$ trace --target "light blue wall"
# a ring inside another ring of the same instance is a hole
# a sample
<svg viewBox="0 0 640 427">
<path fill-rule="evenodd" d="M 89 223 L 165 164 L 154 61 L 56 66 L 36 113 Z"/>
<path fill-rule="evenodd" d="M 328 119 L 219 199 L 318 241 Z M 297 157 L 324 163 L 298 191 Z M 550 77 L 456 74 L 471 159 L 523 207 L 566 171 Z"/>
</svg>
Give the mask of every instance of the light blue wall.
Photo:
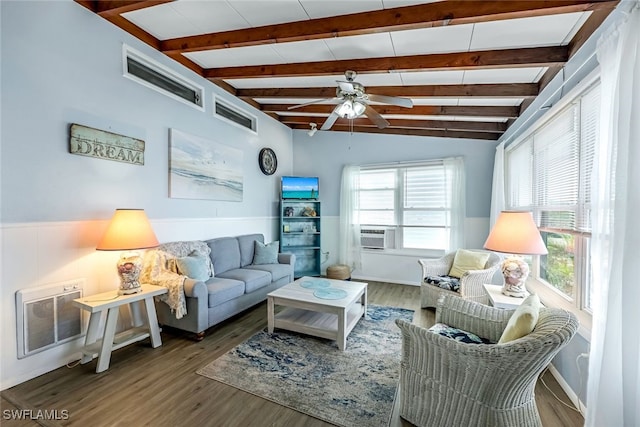
<svg viewBox="0 0 640 427">
<path fill-rule="evenodd" d="M 277 152 L 280 164 L 277 174 L 292 174 L 292 130 L 236 99 L 211 83 L 157 52 L 71 0 L 35 2 L 2 1 L 2 44 L 1 219 L 2 223 L 81 220 L 109 218 L 116 207 L 145 208 L 150 218 L 181 218 L 277 216 L 278 176 L 266 177 L 259 170 L 257 160 L 259 150 L 267 145 Z M 244 154 L 244 202 L 230 202 L 174 199 L 168 198 L 168 144 L 170 127 L 240 149 Z M 124 42 L 205 88 L 205 113 L 123 77 L 122 52 Z M 69 126 L 72 122 L 145 140 L 145 166 L 139 166 L 68 154 Z M 257 135 L 212 116 L 213 93 L 259 117 Z"/>
<path fill-rule="evenodd" d="M 301 176 L 316 175 L 320 177 L 320 192 L 323 203 L 323 215 L 339 215 L 339 199 L 342 168 L 348 164 L 362 165 L 380 163 L 437 159 L 456 156 L 464 156 L 466 179 L 466 217 L 489 217 L 493 168 L 496 143 L 492 141 L 437 138 L 410 136 L 318 131 L 313 137 L 309 137 L 305 131 L 294 131 L 294 173 Z"/>
</svg>

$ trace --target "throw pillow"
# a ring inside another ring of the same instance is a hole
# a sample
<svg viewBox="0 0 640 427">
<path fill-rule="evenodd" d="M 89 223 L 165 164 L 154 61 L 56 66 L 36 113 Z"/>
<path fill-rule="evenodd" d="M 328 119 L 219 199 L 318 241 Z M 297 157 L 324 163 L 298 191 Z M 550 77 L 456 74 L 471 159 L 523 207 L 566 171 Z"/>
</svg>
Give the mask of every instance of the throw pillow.
<svg viewBox="0 0 640 427">
<path fill-rule="evenodd" d="M 460 249 L 456 252 L 452 266 L 448 275 L 454 277 L 461 278 L 468 270 L 479 270 L 484 269 L 486 263 L 490 255 L 488 252 L 479 252 Z"/>
<path fill-rule="evenodd" d="M 498 344 L 503 344 L 525 336 L 531 332 L 535 327 L 538 321 L 541 304 L 540 300 L 537 294 L 530 294 L 514 312 L 509 321 L 498 342 Z"/>
<path fill-rule="evenodd" d="M 255 240 L 255 248 L 253 262 L 254 265 L 269 264 L 278 264 L 279 241 L 275 241 L 267 244 L 263 244 L 262 242 Z"/>
<path fill-rule="evenodd" d="M 431 332 L 450 338 L 463 343 L 474 344 L 492 344 L 488 339 L 482 338 L 475 334 L 441 323 L 437 323 L 427 330 Z"/>
<path fill-rule="evenodd" d="M 178 273 L 199 281 L 204 281 L 208 280 L 210 276 L 209 273 L 208 257 L 193 255 L 175 259 L 175 263 L 178 271 Z"/>
</svg>

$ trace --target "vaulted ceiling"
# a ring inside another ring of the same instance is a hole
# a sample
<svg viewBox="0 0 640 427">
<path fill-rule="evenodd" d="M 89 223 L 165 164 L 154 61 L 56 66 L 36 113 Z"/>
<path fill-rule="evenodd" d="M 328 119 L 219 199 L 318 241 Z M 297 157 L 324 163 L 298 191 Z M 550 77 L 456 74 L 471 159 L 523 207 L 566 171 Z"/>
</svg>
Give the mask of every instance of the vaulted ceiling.
<svg viewBox="0 0 640 427">
<path fill-rule="evenodd" d="M 337 81 L 345 81 L 345 70 L 357 71 L 356 81 L 364 86 L 367 94 L 411 98 L 412 109 L 370 101 L 371 108 L 390 124 L 381 130 L 365 115 L 354 120 L 338 119 L 330 130 L 496 140 L 531 103 L 617 5 L 618 1 L 549 0 L 529 1 L 303 0 L 115 1 L 75 0 L 80 4 L 231 93 L 294 129 L 309 129 L 310 121 L 322 126 L 335 107 Z M 291 106 L 312 103 L 295 109 Z"/>
</svg>

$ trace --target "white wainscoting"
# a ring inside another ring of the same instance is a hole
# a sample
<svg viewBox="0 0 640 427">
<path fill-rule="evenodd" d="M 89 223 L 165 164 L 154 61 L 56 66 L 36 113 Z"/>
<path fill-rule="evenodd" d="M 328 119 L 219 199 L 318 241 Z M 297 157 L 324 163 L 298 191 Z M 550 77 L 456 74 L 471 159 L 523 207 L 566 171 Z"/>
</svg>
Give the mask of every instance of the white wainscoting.
<svg viewBox="0 0 640 427">
<path fill-rule="evenodd" d="M 96 251 L 95 248 L 109 221 L 71 221 L 62 222 L 1 224 L 0 229 L 1 250 L 0 259 L 2 305 L 0 311 L 1 332 L 0 345 L 2 349 L 0 363 L 2 367 L 0 382 L 0 391 L 60 367 L 78 358 L 83 339 L 77 339 L 18 361 L 17 356 L 16 321 L 16 291 L 82 278 L 85 282 L 84 295 L 88 296 L 97 293 L 117 289 L 119 282 L 115 267 L 120 252 Z M 276 217 L 256 217 L 248 218 L 165 219 L 150 220 L 160 242 L 183 240 L 203 240 L 217 237 L 253 233 L 263 233 L 267 242 L 277 239 L 279 223 Z"/>
<path fill-rule="evenodd" d="M 119 281 L 114 268 L 120 253 L 95 251 L 95 246 L 106 228 L 108 220 L 35 223 L 0 224 L 0 238 L 2 242 L 0 260 L 2 302 L 0 320 L 3 326 L 0 341 L 2 347 L 0 389 L 5 389 L 60 367 L 78 358 L 82 340 L 78 339 L 20 360 L 17 359 L 15 293 L 19 290 L 81 278 L 85 279 L 85 296 L 118 288 Z M 150 220 L 160 242 L 183 240 L 204 240 L 216 237 L 255 233 L 263 233 L 267 242 L 277 240 L 279 235 L 279 220 L 275 217 L 249 217 L 245 218 L 161 219 Z M 353 277 L 372 280 L 414 285 L 420 284 L 420 271 L 417 262 L 419 256 L 395 255 L 380 253 L 364 253 L 363 258 L 363 270 L 354 272 Z M 322 217 L 322 226 L 323 273 L 327 266 L 337 263 L 339 217 Z M 481 247 L 488 232 L 488 218 L 468 218 L 466 222 L 466 233 L 467 247 Z"/>
</svg>

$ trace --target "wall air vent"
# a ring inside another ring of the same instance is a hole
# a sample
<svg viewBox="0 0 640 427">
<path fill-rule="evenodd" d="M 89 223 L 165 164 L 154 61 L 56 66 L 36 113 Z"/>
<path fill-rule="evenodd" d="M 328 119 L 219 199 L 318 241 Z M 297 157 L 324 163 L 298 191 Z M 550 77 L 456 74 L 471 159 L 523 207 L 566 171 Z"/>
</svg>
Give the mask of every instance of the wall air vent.
<svg viewBox="0 0 640 427">
<path fill-rule="evenodd" d="M 16 314 L 18 358 L 20 359 L 30 355 L 59 345 L 63 343 L 82 336 L 83 330 L 83 317 L 79 308 L 73 306 L 72 300 L 83 296 L 84 278 L 71 281 L 22 290 L 16 292 Z"/>
<path fill-rule="evenodd" d="M 123 56 L 124 76 L 175 99 L 204 111 L 203 100 L 204 88 L 188 80 L 157 62 L 125 45 L 123 47 Z"/>
<path fill-rule="evenodd" d="M 244 111 L 238 108 L 233 106 L 214 96 L 214 115 L 219 118 L 257 133 L 257 121 L 256 117 L 251 115 Z"/>
</svg>

